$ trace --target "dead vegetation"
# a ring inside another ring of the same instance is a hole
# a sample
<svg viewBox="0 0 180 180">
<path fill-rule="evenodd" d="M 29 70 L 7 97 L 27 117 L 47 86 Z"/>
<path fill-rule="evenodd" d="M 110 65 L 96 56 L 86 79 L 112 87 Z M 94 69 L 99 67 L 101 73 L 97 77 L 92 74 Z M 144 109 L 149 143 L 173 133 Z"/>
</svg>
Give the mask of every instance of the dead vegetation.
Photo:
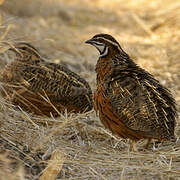
<svg viewBox="0 0 180 180">
<path fill-rule="evenodd" d="M 97 52 L 92 48 L 84 44 L 84 41 L 98 33 L 110 33 L 120 42 L 122 46 L 138 64 L 146 69 L 156 76 L 163 84 L 170 88 L 177 102 L 178 113 L 180 110 L 180 54 L 179 50 L 180 32 L 180 11 L 178 11 L 180 4 L 178 0 L 167 0 L 163 1 L 159 0 L 149 1 L 141 0 L 135 1 L 115 0 L 111 1 L 107 0 L 86 1 L 78 0 L 69 1 L 61 0 L 39 0 L 33 1 L 27 0 L 13 0 L 5 2 L 1 5 L 0 34 L 0 71 L 11 59 L 5 51 L 8 44 L 17 41 L 27 41 L 36 46 L 47 59 L 51 58 L 57 63 L 62 63 L 68 66 L 72 70 L 78 73 L 88 81 L 93 89 L 95 88 L 95 77 L 94 68 L 97 58 Z M 24 112 L 19 108 L 7 103 L 0 97 L 0 132 L 1 136 L 0 147 L 1 152 L 0 161 L 0 176 L 2 180 L 7 179 L 55 179 L 56 175 L 58 179 L 168 179 L 179 179 L 180 175 L 180 142 L 166 142 L 162 143 L 154 142 L 149 150 L 135 153 L 129 151 L 128 140 L 123 140 L 115 137 L 105 130 L 93 111 L 85 114 L 73 114 L 69 115 L 65 114 L 56 119 L 52 118 L 40 117 Z M 180 125 L 177 125 L 177 136 L 179 136 Z M 141 147 L 144 142 L 140 141 L 138 146 Z M 16 9 L 14 6 L 16 1 Z"/>
</svg>

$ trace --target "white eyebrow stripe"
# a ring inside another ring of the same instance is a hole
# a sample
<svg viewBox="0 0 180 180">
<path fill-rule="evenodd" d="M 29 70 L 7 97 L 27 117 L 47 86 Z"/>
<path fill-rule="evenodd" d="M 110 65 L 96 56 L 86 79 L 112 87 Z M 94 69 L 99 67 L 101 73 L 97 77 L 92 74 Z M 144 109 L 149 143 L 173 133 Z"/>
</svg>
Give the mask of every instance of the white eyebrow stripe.
<svg viewBox="0 0 180 180">
<path fill-rule="evenodd" d="M 96 41 L 92 41 L 92 43 L 98 46 L 104 46 L 104 43 L 101 43 Z"/>
<path fill-rule="evenodd" d="M 116 46 L 116 48 L 117 46 L 120 51 L 121 51 L 121 50 L 118 44 L 110 40 L 103 37 L 97 37 L 97 39 L 102 39 Z"/>
</svg>

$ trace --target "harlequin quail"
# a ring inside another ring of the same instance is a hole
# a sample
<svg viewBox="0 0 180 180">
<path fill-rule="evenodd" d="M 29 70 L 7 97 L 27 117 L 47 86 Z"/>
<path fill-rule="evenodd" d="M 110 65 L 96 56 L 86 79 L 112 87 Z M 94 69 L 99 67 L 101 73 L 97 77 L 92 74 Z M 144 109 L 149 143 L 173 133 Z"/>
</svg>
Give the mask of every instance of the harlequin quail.
<svg viewBox="0 0 180 180">
<path fill-rule="evenodd" d="M 82 78 L 80 76 L 61 65 L 49 62 L 43 59 L 38 51 L 31 45 L 27 43 L 18 43 L 9 49 L 15 52 L 15 59 L 7 65 L 2 73 L 1 78 L 1 82 L 3 82 L 2 91 L 2 95 L 13 102 L 13 103 L 30 112 L 36 113 L 34 114 L 51 116 L 51 114 L 55 116 L 59 115 L 67 109 L 68 112 L 83 113 L 91 110 L 93 106 L 92 101 L 92 92 L 90 87 L 88 83 Z"/>
<path fill-rule="evenodd" d="M 96 65 L 97 81 L 97 87 L 94 96 L 94 104 L 95 110 L 99 112 L 100 119 L 106 128 L 110 130 L 115 134 L 123 138 L 128 138 L 132 140 L 131 149 L 136 150 L 136 141 L 143 139 L 147 139 L 146 149 L 150 145 L 151 139 L 168 140 L 174 138 L 174 133 L 176 122 L 177 113 L 175 101 L 169 90 L 165 87 L 149 73 L 137 65 L 123 50 L 119 44 L 111 35 L 105 34 L 97 34 L 92 39 L 85 41 L 88 43 L 96 47 L 100 54 L 99 58 Z"/>
</svg>

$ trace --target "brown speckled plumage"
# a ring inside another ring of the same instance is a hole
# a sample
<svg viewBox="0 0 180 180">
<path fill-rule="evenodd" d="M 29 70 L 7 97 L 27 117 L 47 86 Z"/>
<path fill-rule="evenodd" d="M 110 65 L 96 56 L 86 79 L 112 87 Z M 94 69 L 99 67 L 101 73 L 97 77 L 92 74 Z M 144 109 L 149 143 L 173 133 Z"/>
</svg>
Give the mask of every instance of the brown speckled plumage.
<svg viewBox="0 0 180 180">
<path fill-rule="evenodd" d="M 100 53 L 100 56 L 97 62 L 96 68 L 97 76 L 97 87 L 94 96 L 94 105 L 95 109 L 99 114 L 100 119 L 104 125 L 114 133 L 123 138 L 129 138 L 133 141 L 132 146 L 137 140 L 144 139 L 148 139 L 147 148 L 151 140 L 151 139 L 168 140 L 174 137 L 174 133 L 176 122 L 176 117 L 177 115 L 175 101 L 169 90 L 162 85 L 153 76 L 143 69 L 136 65 L 122 49 L 117 41 L 112 36 L 105 34 L 98 34 L 86 42 L 96 47 Z"/>
<path fill-rule="evenodd" d="M 51 115 L 51 113 L 55 116 L 59 116 L 59 112 L 63 112 L 67 109 L 68 112 L 77 112 L 81 113 L 86 112 L 92 109 L 92 92 L 90 87 L 88 83 L 82 78 L 80 76 L 61 65 L 45 61 L 40 55 L 38 51 L 31 45 L 27 43 L 16 43 L 12 49 L 15 52 L 16 56 L 14 60 L 6 66 L 1 76 L 1 82 L 3 82 L 3 90 L 2 94 L 14 103 L 20 106 L 25 110 L 41 115 L 43 114 L 49 116 Z"/>
</svg>

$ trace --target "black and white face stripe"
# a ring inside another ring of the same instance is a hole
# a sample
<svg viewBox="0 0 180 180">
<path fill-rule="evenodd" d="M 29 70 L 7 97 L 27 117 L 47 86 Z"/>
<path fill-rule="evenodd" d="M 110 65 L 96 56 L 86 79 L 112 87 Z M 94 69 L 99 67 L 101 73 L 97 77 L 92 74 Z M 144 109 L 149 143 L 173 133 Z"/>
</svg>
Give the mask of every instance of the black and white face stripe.
<svg viewBox="0 0 180 180">
<path fill-rule="evenodd" d="M 94 41 L 93 44 L 98 50 L 100 53 L 100 57 L 103 57 L 107 55 L 108 53 L 108 47 L 103 43 L 99 43 L 101 42 Z"/>
<path fill-rule="evenodd" d="M 108 42 L 113 45 L 116 46 L 120 51 L 120 47 L 118 43 L 114 42 L 113 41 L 103 37 L 99 37 L 95 38 L 98 40 L 99 39 L 103 40 L 102 39 L 106 42 Z"/>
<path fill-rule="evenodd" d="M 101 54 L 100 52 L 100 57 L 104 57 L 108 55 L 109 49 L 107 46 L 104 46 L 104 50 L 103 50 Z"/>
<path fill-rule="evenodd" d="M 87 42 L 89 41 L 86 42 L 89 43 L 96 47 L 100 54 L 100 57 L 103 57 L 107 55 L 108 53 L 108 47 L 103 43 L 99 42 L 95 40 L 91 41 Z"/>
<path fill-rule="evenodd" d="M 106 44 L 102 43 L 96 41 L 92 41 L 92 45 L 93 45 L 97 48 L 100 53 L 101 55 L 104 50 L 105 46 L 105 45 Z"/>
<path fill-rule="evenodd" d="M 105 56 L 109 53 L 110 49 L 117 54 L 120 54 L 122 58 L 127 58 L 128 56 L 123 50 L 119 44 L 111 35 L 105 34 L 98 34 L 96 35 L 92 38 L 91 39 L 86 41 L 86 43 L 88 43 L 96 47 L 100 53 L 100 57 L 104 57 Z"/>
</svg>

